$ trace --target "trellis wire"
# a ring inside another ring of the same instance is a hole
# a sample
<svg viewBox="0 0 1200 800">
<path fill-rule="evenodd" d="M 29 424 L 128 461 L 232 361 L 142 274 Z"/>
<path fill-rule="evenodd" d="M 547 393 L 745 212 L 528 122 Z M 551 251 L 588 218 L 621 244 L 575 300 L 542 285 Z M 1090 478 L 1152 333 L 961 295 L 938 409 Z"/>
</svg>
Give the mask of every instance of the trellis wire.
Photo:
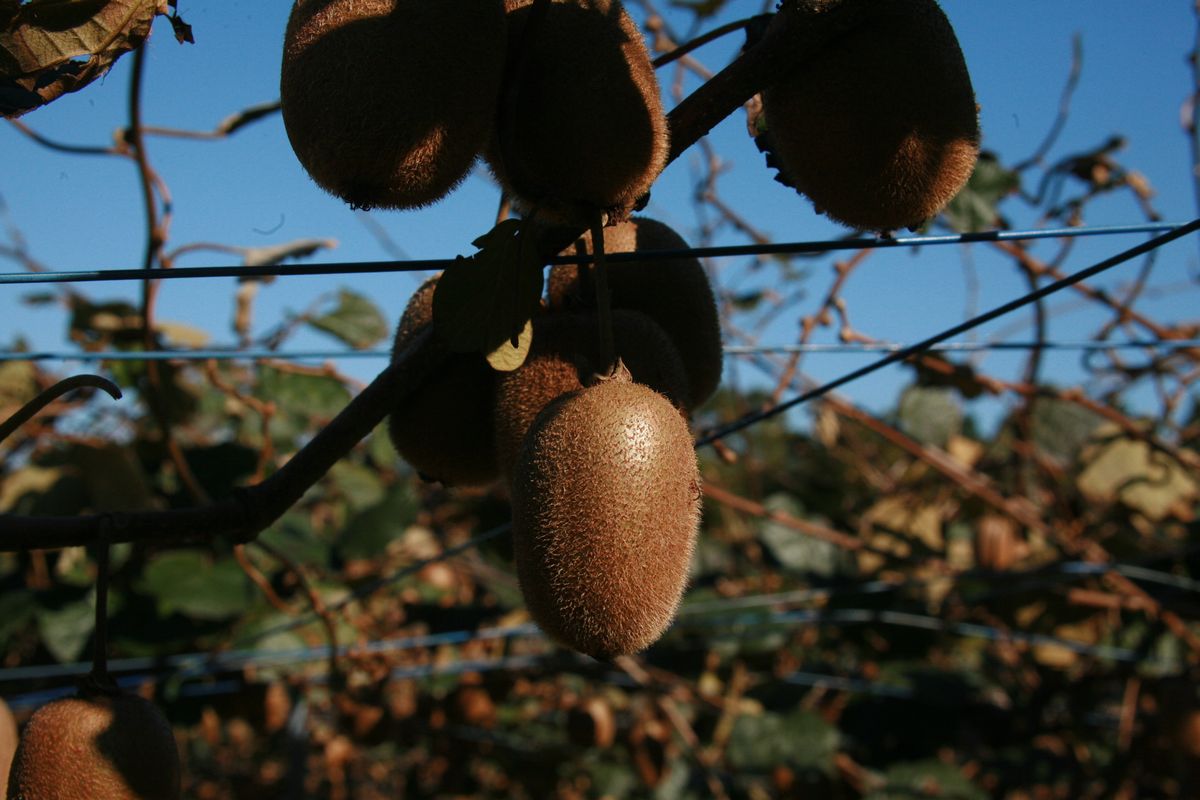
<svg viewBox="0 0 1200 800">
<path fill-rule="evenodd" d="M 263 349 L 240 350 L 224 349 L 220 350 L 173 350 L 128 352 L 123 351 L 0 353 L 0 363 L 18 361 L 138 362 L 149 361 L 253 361 L 262 360 L 291 361 L 347 359 L 391 359 L 391 350 L 337 350 L 281 352 Z M 1145 349 L 1183 349 L 1200 348 L 1200 339 L 1156 339 L 1106 342 L 1091 340 L 1072 341 L 958 342 L 940 342 L 925 349 L 932 352 L 1044 351 L 1099 351 Z M 845 354 L 901 351 L 913 345 L 893 342 L 847 342 L 768 345 L 730 345 L 723 348 L 725 355 L 732 356 L 799 353 L 806 354 Z"/>
<path fill-rule="evenodd" d="M 756 423 L 783 413 L 796 406 L 824 395 L 842 386 L 885 367 L 925 351 L 935 345 L 1083 281 L 1200 229 L 1200 218 L 1188 223 L 1063 278 L 909 346 L 892 352 L 888 355 L 838 378 L 760 412 L 748 414 L 733 422 L 719 427 L 696 439 L 696 446 L 705 445 L 746 428 Z"/>
<path fill-rule="evenodd" d="M 667 260 L 687 257 L 706 258 L 745 256 L 817 254 L 834 251 L 960 244 L 984 242 L 1018 241 L 1169 232 L 1184 227 L 1187 223 L 1149 223 L 1145 224 L 1015 231 L 990 231 L 973 233 L 875 238 L 860 238 L 751 245 L 720 246 L 605 254 L 611 263 Z M 44 272 L 0 273 L 0 285 L 189 279 L 193 278 L 301 276 L 339 275 L 443 270 L 457 262 L 460 258 L 350 262 L 257 266 L 181 267 L 167 269 L 108 269 Z M 586 254 L 559 255 L 549 260 L 549 264 L 591 263 L 592 257 Z"/>
<path fill-rule="evenodd" d="M 1091 277 L 1199 229 L 1200 219 L 1181 225 L 1123 226 L 1119 232 L 1129 233 L 1168 229 L 1166 233 L 915 344 L 892 350 L 890 355 L 765 411 L 746 417 L 711 433 L 697 441 L 698 446 L 747 427 L 825 393 L 883 367 L 938 346 L 950 338 Z M 898 612 L 861 609 L 840 609 L 831 611 L 773 613 L 769 619 L 782 624 L 801 624 L 831 622 L 854 624 L 871 622 L 921 628 L 959 635 L 1033 644 L 1054 644 L 1087 655 L 1107 660 L 1143 662 L 1138 654 L 1120 648 L 1087 645 L 1044 635 L 1007 631 L 971 623 L 950 622 L 934 617 Z M 247 666 L 262 657 L 282 658 L 285 654 L 261 655 L 261 651 L 233 651 L 224 653 L 169 657 L 163 660 L 147 659 L 117 660 L 110 663 L 110 669 L 118 671 L 131 662 L 140 662 L 144 668 L 172 665 L 185 676 L 212 669 L 219 663 L 224 670 L 237 663 Z M 329 609 L 335 611 L 434 562 L 453 556 L 507 531 L 509 526 L 503 525 L 471 540 L 360 589 Z M 803 252 L 838 249 L 998 240 L 1003 231 L 988 234 L 941 237 L 913 237 L 865 242 L 806 243 L 835 246 L 813 247 Z M 399 641 L 425 642 L 410 647 L 432 646 L 468 641 L 486 636 L 539 635 L 535 625 L 510 628 L 438 634 Z M 28 278 L 47 278 L 45 273 L 14 276 L 23 280 L 5 280 L 14 277 L 0 275 L 0 283 L 20 283 L 127 279 L 112 276 L 116 273 L 137 273 L 139 278 L 159 278 L 179 271 L 115 270 L 100 278 L 94 273 L 55 273 L 51 281 L 24 280 Z M 34 667 L 0 670 L 0 680 L 23 680 L 80 674 L 69 670 L 80 665 L 55 665 L 48 667 Z M 1035 232 L 1037 237 L 1012 234 L 1006 238 L 1042 238 L 1046 236 L 1085 235 L 1112 233 L 1113 229 L 1068 229 L 1064 232 Z M 249 637 L 253 642 L 312 622 L 311 614 Z M 707 248 L 687 252 L 693 255 L 744 255 L 746 248 Z M 646 257 L 677 258 L 681 252 L 664 253 L 628 255 L 634 258 Z M 329 655 L 328 646 L 302 650 L 323 659 Z M 230 275 L 248 276 L 254 268 L 232 268 Z M 381 642 L 376 646 L 397 649 L 402 645 L 396 642 Z M 338 648 L 340 652 L 363 652 L 362 646 Z M 776 249 L 772 252 L 801 252 L 796 250 Z M 226 268 L 190 268 L 194 271 Z M 289 270 L 262 274 L 289 274 Z M 359 267 L 371 265 L 342 265 L 353 267 L 357 272 Z M 1091 574 L 1081 568 L 1077 574 Z"/>
</svg>

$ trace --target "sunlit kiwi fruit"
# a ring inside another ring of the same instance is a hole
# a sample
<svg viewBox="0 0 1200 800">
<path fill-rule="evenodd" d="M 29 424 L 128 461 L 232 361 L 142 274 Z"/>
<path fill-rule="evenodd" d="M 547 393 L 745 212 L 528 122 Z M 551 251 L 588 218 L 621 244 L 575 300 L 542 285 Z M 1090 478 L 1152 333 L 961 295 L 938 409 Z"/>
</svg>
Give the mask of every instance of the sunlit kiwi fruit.
<svg viewBox="0 0 1200 800">
<path fill-rule="evenodd" d="M 616 376 L 555 400 L 539 414 L 524 441 L 512 479 L 513 546 L 519 581 L 530 615 L 551 638 L 578 651 L 604 660 L 642 650 L 658 639 L 673 620 L 685 585 L 700 517 L 700 478 L 688 425 L 666 397 L 632 381 L 620 364 Z"/>
<path fill-rule="evenodd" d="M 769 163 L 779 166 L 780 178 L 810 198 L 817 210 L 850 227 L 874 231 L 918 226 L 939 212 L 969 179 L 977 159 L 979 146 L 978 110 L 968 71 L 953 29 L 934 0 L 876 0 L 864 22 L 836 39 L 767 89 L 762 96 Z"/>
<path fill-rule="evenodd" d="M 390 438 L 398 453 L 425 478 L 456 486 L 481 486 L 493 481 L 499 476 L 494 440 L 493 409 L 496 374 L 480 353 L 449 353 L 436 337 L 429 336 L 420 345 L 444 356 L 441 366 L 420 385 L 410 392 L 389 416 L 388 429 Z M 392 357 L 397 358 L 420 332 L 432 325 L 432 299 L 437 280 L 437 275 L 424 283 L 412 297 L 398 325 Z"/>
<path fill-rule="evenodd" d="M 719 384 L 723 362 L 720 324 L 717 307 L 707 275 L 697 258 L 685 256 L 676 258 L 607 263 L 608 283 L 613 308 L 637 310 L 647 315 L 660 325 L 675 345 L 682 359 L 690 387 L 686 407 L 694 410 L 711 396 Z M 686 250 L 687 242 L 666 224 L 644 217 L 634 217 L 626 222 L 604 229 L 605 252 L 616 253 L 658 250 Z M 551 309 L 595 308 L 596 298 L 591 266 L 567 265 L 554 266 L 550 272 L 548 295 Z M 583 237 L 567 253 L 592 254 L 590 234 Z"/>
<path fill-rule="evenodd" d="M 498 375 L 495 398 L 496 451 L 501 474 L 510 477 L 524 438 L 537 415 L 553 400 L 567 393 L 579 390 L 591 383 L 595 375 L 608 371 L 610 366 L 602 363 L 597 316 L 593 314 L 563 314 L 535 318 L 530 352 L 520 369 Z M 614 347 L 635 382 L 643 384 L 666 396 L 678 408 L 683 408 L 689 395 L 686 373 L 675 346 L 662 328 L 646 315 L 630 310 L 615 310 L 612 315 Z"/>
<path fill-rule="evenodd" d="M 9 707 L 4 701 L 0 699 L 0 789 L 4 789 L 7 785 L 9 770 L 18 741 L 18 732 L 16 722 Z"/>
<path fill-rule="evenodd" d="M 286 28 L 280 86 L 283 117 L 288 137 L 301 164 L 321 187 L 357 207 L 413 208 L 436 202 L 461 181 L 490 136 L 503 70 L 505 40 L 503 0 L 296 0 Z"/>
<path fill-rule="evenodd" d="M 9 800 L 176 800 L 180 797 L 181 769 L 176 743 L 169 723 L 155 705 L 138 696 L 122 694 L 64 698 L 38 708 L 25 726 L 14 756 L 8 786 Z"/>
<path fill-rule="evenodd" d="M 645 194 L 665 164 L 668 151 L 668 130 L 656 79 L 642 35 L 619 2 L 612 0 L 554 0 L 541 10 L 534 10 L 531 0 L 507 0 L 509 79 L 501 96 L 494 141 L 485 154 L 499 181 L 527 206 L 535 207 L 553 218 L 588 221 L 597 210 L 624 210 Z"/>
</svg>

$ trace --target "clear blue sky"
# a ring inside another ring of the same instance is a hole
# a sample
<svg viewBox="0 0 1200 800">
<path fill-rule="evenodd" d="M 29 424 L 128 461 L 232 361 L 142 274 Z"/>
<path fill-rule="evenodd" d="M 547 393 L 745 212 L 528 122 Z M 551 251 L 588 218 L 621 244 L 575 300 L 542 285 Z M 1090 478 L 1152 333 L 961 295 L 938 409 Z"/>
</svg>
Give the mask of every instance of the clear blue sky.
<svg viewBox="0 0 1200 800">
<path fill-rule="evenodd" d="M 1051 158 L 1093 147 L 1118 131 L 1130 139 L 1121 161 L 1145 174 L 1158 193 L 1155 204 L 1167 220 L 1185 220 L 1197 215 L 1186 138 L 1180 124 L 1180 108 L 1193 87 L 1187 56 L 1197 36 L 1193 3 L 1182 0 L 1005 0 L 945 0 L 942 5 L 956 28 L 982 109 L 983 145 L 1011 163 L 1033 152 L 1054 118 L 1070 64 L 1072 36 L 1082 35 L 1085 64 L 1069 121 Z M 341 244 L 318 260 L 375 260 L 388 257 L 359 215 L 317 188 L 304 174 L 288 146 L 279 116 L 273 116 L 220 143 L 150 139 L 149 156 L 173 191 L 175 217 L 169 247 L 203 240 L 256 247 L 303 237 L 334 238 Z M 55 269 L 139 267 L 145 229 L 136 175 L 129 161 L 57 154 L 36 146 L 6 124 L 0 124 L 0 194 L 7 209 L 0 244 L 9 243 L 8 225 L 20 231 L 35 258 Z M 148 124 L 204 130 L 238 109 L 277 98 L 282 33 L 290 3 L 180 0 L 180 13 L 195 29 L 196 45 L 176 45 L 164 20 L 157 23 L 150 47 L 144 108 Z M 855 325 L 876 337 L 910 342 L 962 319 L 968 300 L 963 260 L 970 260 L 980 283 L 980 311 L 1026 290 L 1013 268 L 985 249 L 945 248 L 877 253 L 850 283 L 846 295 Z M 845 231 L 812 213 L 810 203 L 774 183 L 744 131 L 744 115 L 738 112 L 714 131 L 714 144 L 735 169 L 720 183 L 726 199 L 778 240 L 829 238 Z M 436 207 L 419 211 L 374 213 L 373 218 L 411 258 L 446 257 L 473 252 L 470 241 L 492 225 L 498 194 L 486 177 L 474 177 Z M 130 57 L 100 82 L 26 116 L 23 120 L 46 136 L 78 144 L 105 144 L 125 120 Z M 264 289 L 255 315 L 260 329 L 344 284 L 368 294 L 395 320 L 420 277 L 399 275 L 285 279 Z M 231 342 L 233 279 L 164 283 L 158 317 L 206 328 L 217 344 Z M 39 349 L 67 350 L 63 314 L 23 307 L 18 299 L 30 289 L 0 287 L 0 347 L 22 333 Z M 689 200 L 695 157 L 689 154 L 671 166 L 657 184 L 648 212 L 688 235 L 696 223 Z M 1163 251 L 1154 283 L 1173 284 L 1198 274 L 1196 242 L 1182 242 Z M 809 285 L 809 299 L 770 328 L 767 344 L 794 342 L 796 320 L 822 295 L 829 276 L 827 261 L 817 261 Z M 887 408 L 906 372 L 892 368 L 846 392 L 875 409 Z M 1144 306 L 1149 313 L 1171 319 L 1197 316 L 1199 291 L 1193 287 Z M 1124 195 L 1093 207 L 1088 224 L 1140 222 L 1140 210 Z M 1080 244 L 1067 265 L 1076 269 L 1138 241 L 1130 237 Z M 810 356 L 805 365 L 816 376 L 828 379 L 864 362 L 861 356 Z M 1055 318 L 1053 336 L 1077 339 L 1094 329 L 1096 316 L 1067 313 Z M 741 37 L 700 50 L 698 57 L 713 69 L 724 64 Z M 137 299 L 134 283 L 84 286 L 93 297 Z M 1078 354 L 1051 355 L 1050 372 L 1070 380 Z M 759 10 L 758 0 L 733 0 L 717 23 Z M 1016 356 L 991 355 L 984 365 L 1003 374 L 1020 362 Z M 182 259 L 181 266 L 230 263 L 225 255 L 201 254 Z M 738 281 L 743 262 L 716 264 L 719 281 Z M 313 333 L 297 340 L 294 347 L 329 348 L 333 343 Z M 345 370 L 366 379 L 381 365 L 351 361 Z M 671 11 L 667 18 L 681 28 L 688 17 Z M 0 258 L 0 272 L 17 268 Z M 719 243 L 743 243 L 731 234 Z M 1018 213 L 1016 225 L 1033 223 Z"/>
</svg>

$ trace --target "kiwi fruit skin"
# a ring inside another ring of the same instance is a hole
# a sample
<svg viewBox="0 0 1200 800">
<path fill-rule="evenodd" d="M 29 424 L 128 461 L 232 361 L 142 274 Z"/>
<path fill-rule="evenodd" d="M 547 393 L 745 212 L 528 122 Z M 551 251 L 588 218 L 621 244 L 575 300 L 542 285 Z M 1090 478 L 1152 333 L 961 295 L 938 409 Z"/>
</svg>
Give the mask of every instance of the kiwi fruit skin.
<svg viewBox="0 0 1200 800">
<path fill-rule="evenodd" d="M 700 479 L 692 440 L 683 418 L 664 396 L 630 380 L 626 369 L 616 376 L 556 399 L 540 413 L 526 437 L 516 465 L 512 484 L 513 546 L 520 586 L 531 616 L 552 639 L 603 661 L 644 649 L 659 638 L 674 618 L 686 581 L 700 518 Z"/>
<path fill-rule="evenodd" d="M 280 87 L 283 120 L 288 137 L 300 162 L 318 185 L 356 207 L 415 208 L 435 202 L 461 182 L 491 135 L 503 67 L 505 42 L 503 0 L 296 0 L 285 31 Z"/>
<path fill-rule="evenodd" d="M 780 168 L 780 178 L 810 198 L 817 210 L 852 228 L 881 231 L 918 226 L 939 212 L 970 178 L 979 153 L 978 111 L 970 77 L 953 28 L 935 0 L 875 0 L 868 19 L 762 92 L 767 160 Z"/>
<path fill-rule="evenodd" d="M 613 262 L 607 264 L 611 302 L 614 308 L 635 310 L 645 314 L 659 324 L 672 340 L 682 359 L 689 383 L 688 410 L 697 409 L 714 393 L 720 382 L 723 363 L 720 318 L 710 283 L 701 263 L 691 256 L 666 260 Z M 649 250 L 681 250 L 689 248 L 687 242 L 669 226 L 653 219 L 635 216 L 626 221 L 604 229 L 605 253 L 622 253 Z M 596 303 L 591 265 L 561 264 L 551 268 L 548 281 L 549 306 L 553 310 L 594 308 Z M 563 254 L 592 254 L 592 240 L 589 232 Z"/>
<path fill-rule="evenodd" d="M 0 788 L 7 788 L 9 771 L 18 740 L 18 729 L 14 716 L 6 703 L 0 698 Z"/>
<path fill-rule="evenodd" d="M 498 180 L 526 208 L 536 208 L 549 219 L 588 222 L 597 209 L 620 215 L 646 193 L 667 162 L 670 137 L 656 77 L 643 37 L 621 4 L 615 0 L 552 0 L 539 15 L 531 13 L 533 0 L 505 0 L 508 33 L 510 78 L 500 100 L 495 137 L 484 155 Z"/>
<path fill-rule="evenodd" d="M 401 457 L 426 478 L 451 486 L 483 486 L 495 481 L 499 476 L 493 420 L 496 374 L 480 353 L 450 353 L 435 336 L 426 338 L 421 346 L 439 352 L 443 365 L 394 408 L 388 419 L 389 438 Z M 422 330 L 432 325 L 432 300 L 439 275 L 427 279 L 413 295 L 399 321 L 393 347 L 393 361 Z"/>
<path fill-rule="evenodd" d="M 181 789 L 181 768 L 176 744 L 170 725 L 156 705 L 136 695 L 121 694 L 63 698 L 40 707 L 27 722 L 18 744 L 9 778 L 7 798 L 13 800 L 179 800 Z"/>
<path fill-rule="evenodd" d="M 499 375 L 496 383 L 495 416 L 496 449 L 501 475 L 510 480 L 525 436 L 539 413 L 554 399 L 590 384 L 594 376 L 607 371 L 610 365 L 601 364 L 597 316 L 590 314 L 550 314 L 534 319 L 532 344 L 526 362 L 515 371 Z M 612 320 L 615 351 L 635 380 L 664 395 L 682 413 L 689 393 L 686 373 L 677 350 L 667 334 L 650 317 L 635 311 L 619 309 L 613 311 Z"/>
</svg>

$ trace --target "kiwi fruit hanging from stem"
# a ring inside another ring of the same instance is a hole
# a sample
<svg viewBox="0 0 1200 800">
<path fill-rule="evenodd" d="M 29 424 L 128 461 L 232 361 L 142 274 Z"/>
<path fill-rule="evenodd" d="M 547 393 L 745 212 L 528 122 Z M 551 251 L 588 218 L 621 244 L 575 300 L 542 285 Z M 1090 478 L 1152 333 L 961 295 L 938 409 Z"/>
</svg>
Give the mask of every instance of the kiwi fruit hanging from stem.
<svg viewBox="0 0 1200 800">
<path fill-rule="evenodd" d="M 285 33 L 280 85 L 282 113 L 287 135 L 300 162 L 318 185 L 356 207 L 413 208 L 433 204 L 462 180 L 490 136 L 502 77 L 505 46 L 503 0 L 295 0 Z"/>
<path fill-rule="evenodd" d="M 781 180 L 811 199 L 818 212 L 856 229 L 882 231 L 919 226 L 939 212 L 970 178 L 979 152 L 978 110 L 968 70 L 952 26 L 935 0 L 871 0 L 865 20 L 789 71 L 762 93 L 762 117 L 766 129 L 756 139 Z"/>
<path fill-rule="evenodd" d="M 435 336 L 426 336 L 418 346 L 441 352 L 443 365 L 420 386 L 411 391 L 388 417 L 389 436 L 398 453 L 425 478 L 456 486 L 480 486 L 493 482 L 499 475 L 494 439 L 493 410 L 496 374 L 480 353 L 450 353 Z M 434 276 L 423 283 L 411 298 L 399 322 L 393 348 L 393 359 L 398 358 L 419 333 L 432 326 L 432 300 L 439 276 Z"/>
<path fill-rule="evenodd" d="M 547 314 L 534 320 L 532 346 L 525 363 L 515 371 L 498 375 L 495 396 L 495 426 L 497 458 L 502 476 L 510 478 L 524 438 L 538 414 L 551 402 L 562 395 L 583 389 L 596 374 L 608 369 L 596 340 L 597 316 L 593 314 Z M 686 373 L 675 346 L 667 334 L 649 317 L 637 311 L 618 309 L 611 315 L 615 351 L 629 370 L 633 380 L 662 394 L 682 413 L 689 395 Z"/>
<path fill-rule="evenodd" d="M 682 256 L 677 258 L 640 261 L 607 261 L 607 283 L 613 308 L 634 310 L 645 314 L 658 323 L 672 340 L 683 362 L 689 386 L 686 408 L 692 411 L 710 397 L 719 385 L 723 362 L 720 321 L 715 299 L 707 276 L 701 263 L 693 257 Z M 605 250 L 608 254 L 658 250 L 687 250 L 688 243 L 669 226 L 649 218 L 636 216 L 626 221 L 604 229 Z M 551 309 L 558 311 L 587 309 L 596 307 L 595 265 L 560 264 L 551 269 L 548 281 L 548 298 Z M 593 234 L 589 232 L 564 254 L 592 255 Z"/>
<path fill-rule="evenodd" d="M 668 154 L 668 128 L 653 67 L 640 31 L 618 0 L 505 0 L 508 34 L 507 78 L 500 100 L 495 135 L 485 155 L 499 182 L 527 208 L 556 221 L 589 223 L 597 209 L 619 219 L 644 195 L 665 165 Z"/>
<path fill-rule="evenodd" d="M 177 800 L 180 796 L 181 770 L 176 743 L 168 721 L 154 704 L 138 696 L 119 692 L 85 692 L 79 696 L 57 700 L 39 708 L 27 722 L 17 747 L 8 783 L 8 799 L 15 800 Z"/>
<path fill-rule="evenodd" d="M 658 639 L 673 620 L 684 589 L 700 517 L 700 478 L 689 428 L 676 408 L 662 395 L 634 382 L 620 361 L 613 375 L 552 402 L 539 414 L 525 439 L 512 478 L 513 546 L 519 582 L 531 616 L 550 637 L 578 651 L 602 660 L 642 650 Z"/>
</svg>

